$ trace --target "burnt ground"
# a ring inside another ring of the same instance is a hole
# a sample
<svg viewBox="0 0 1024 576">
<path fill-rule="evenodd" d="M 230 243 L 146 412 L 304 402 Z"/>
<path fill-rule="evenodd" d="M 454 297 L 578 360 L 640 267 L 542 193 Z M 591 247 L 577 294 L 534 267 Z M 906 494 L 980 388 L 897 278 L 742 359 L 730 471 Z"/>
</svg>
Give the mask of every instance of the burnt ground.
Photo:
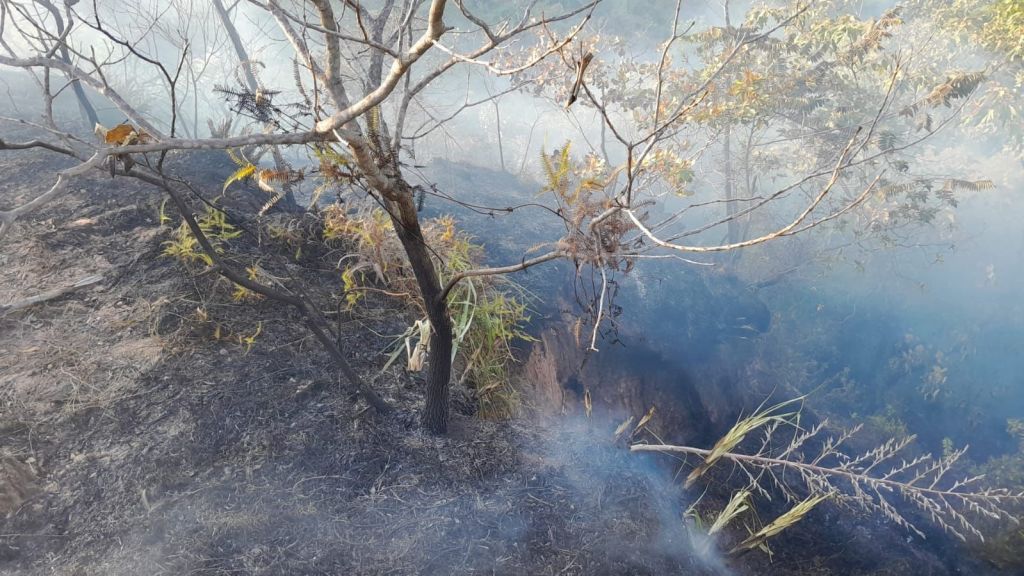
<svg viewBox="0 0 1024 576">
<path fill-rule="evenodd" d="M 443 438 L 423 434 L 415 424 L 423 384 L 396 366 L 382 372 L 385 346 L 413 320 L 398 303 L 372 294 L 353 312 L 340 311 L 340 280 L 334 266 L 341 253 L 306 246 L 299 258 L 259 259 L 258 253 L 294 254 L 294 246 L 264 250 L 274 240 L 258 234 L 230 240 L 230 253 L 239 267 L 257 262 L 278 278 L 297 277 L 340 329 L 342 344 L 355 368 L 398 410 L 391 417 L 378 417 L 339 379 L 327 356 L 289 310 L 265 301 L 231 299 L 232 288 L 205 269 L 160 255 L 173 230 L 160 222 L 162 213 L 175 226 L 179 219 L 154 188 L 99 173 L 75 182 L 71 193 L 21 221 L 0 244 L 0 306 L 98 275 L 97 283 L 21 310 L 0 312 L 0 574 L 647 574 L 950 574 L 938 556 L 913 549 L 880 521 L 824 508 L 778 538 L 774 562 L 757 552 L 725 564 L 712 548 L 689 541 L 682 518 L 686 503 L 666 457 L 636 457 L 610 439 L 620 419 L 594 422 L 577 415 L 542 418 L 530 412 L 513 421 L 493 422 L 475 418 L 465 392 L 457 389 L 452 433 Z M 0 208 L 13 207 L 38 194 L 67 163 L 49 152 L 0 152 Z M 214 199 L 232 166 L 220 152 L 172 159 Z M 238 186 L 217 202 L 231 214 L 251 214 L 265 200 Z M 4 139 L 28 140 L 29 132 L 6 129 Z M 704 502 L 711 511 L 722 506 L 713 489 Z M 660 400 L 659 418 L 673 411 Z M 647 404 L 628 407 L 639 418 Z M 549 402 L 543 398 L 524 398 L 527 405 Z"/>
<path fill-rule="evenodd" d="M 147 185 L 98 173 L 73 183 L 73 192 L 19 222 L 0 247 L 0 305 L 100 274 L 101 282 L 0 317 L 0 574 L 426 574 L 449 573 L 526 574 L 658 574 L 703 571 L 682 539 L 678 493 L 656 468 L 596 438 L 611 437 L 607 426 L 485 421 L 457 412 L 449 437 L 432 437 L 417 430 L 414 413 L 421 399 L 421 384 L 395 367 L 381 374 L 383 347 L 408 324 L 405 312 L 392 302 L 371 299 L 354 314 L 332 314 L 341 327 L 342 343 L 357 370 L 399 411 L 396 416 L 378 417 L 338 379 L 326 355 L 290 311 L 263 301 L 232 301 L 230 288 L 199 266 L 187 266 L 160 254 L 172 231 L 160 223 L 162 196 Z M 39 193 L 66 163 L 51 153 L 0 151 L 0 208 L 17 205 Z M 330 311 L 337 305 L 339 281 L 327 254 L 309 256 L 303 266 L 283 263 L 274 272 L 299 274 L 310 285 L 326 287 L 313 295 Z M 241 265 L 258 240 L 244 235 L 231 243 Z M 206 159 L 189 158 L 192 174 L 202 175 Z M 259 332 L 250 349 L 240 338 Z M 9 130 L 4 137 L 16 140 L 27 134 Z M 241 197 L 221 200 L 226 208 Z"/>
</svg>

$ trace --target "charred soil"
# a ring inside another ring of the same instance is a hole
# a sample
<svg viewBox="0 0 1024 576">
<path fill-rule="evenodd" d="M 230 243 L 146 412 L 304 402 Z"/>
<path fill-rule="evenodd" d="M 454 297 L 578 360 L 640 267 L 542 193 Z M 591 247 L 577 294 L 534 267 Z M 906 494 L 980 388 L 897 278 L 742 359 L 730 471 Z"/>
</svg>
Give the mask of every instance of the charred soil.
<svg viewBox="0 0 1024 576">
<path fill-rule="evenodd" d="M 687 441 L 705 442 L 730 421 L 741 395 L 736 382 L 758 379 L 751 373 L 719 383 L 709 378 L 720 369 L 692 373 L 682 396 L 677 369 L 652 369 L 652 354 L 609 354 L 579 370 L 566 333 L 548 323 L 519 374 L 528 410 L 518 420 L 491 422 L 475 417 L 469 391 L 456 389 L 451 434 L 440 438 L 421 432 L 415 415 L 423 400 L 423 382 L 396 365 L 384 370 L 386 346 L 414 320 L 399 302 L 371 292 L 355 310 L 346 310 L 336 262 L 344 253 L 314 244 L 296 246 L 258 231 L 232 239 L 227 253 L 239 268 L 257 264 L 269 275 L 301 284 L 334 323 L 351 364 L 396 411 L 380 418 L 339 377 L 326 354 L 289 309 L 249 297 L 233 298 L 235 288 L 202 265 L 186 265 L 162 254 L 179 220 L 154 187 L 99 172 L 77 181 L 69 194 L 17 223 L 0 246 L 0 574 L 615 574 L 775 573 L 779 574 L 948 573 L 934 554 L 916 552 L 891 528 L 871 519 L 823 511 L 777 539 L 775 564 L 757 553 L 726 564 L 712 550 L 690 542 L 682 515 L 687 506 L 672 459 L 635 456 L 611 440 L 625 410 L 638 418 L 652 405 L 659 405 L 654 430 Z M 233 164 L 220 152 L 204 152 L 170 160 L 229 215 L 254 214 L 266 198 L 241 187 L 219 194 Z M 0 207 L 9 208 L 36 196 L 66 163 L 46 152 L 0 152 Z M 580 408 L 581 378 L 595 388 L 595 416 L 588 420 Z M 66 287 L 59 296 L 15 310 L 3 306 Z M 704 497 L 713 510 L 729 497 L 725 479 Z M 29 140 L 31 132 L 7 131 L 4 138 Z"/>
<path fill-rule="evenodd" d="M 379 418 L 338 377 L 326 355 L 290 311 L 263 301 L 232 301 L 231 287 L 211 273 L 161 255 L 170 236 L 159 192 L 141 183 L 97 174 L 77 181 L 71 194 L 19 222 L 3 242 L 0 302 L 5 304 L 99 275 L 101 281 L 0 317 L 0 574 L 426 574 L 449 573 L 548 574 L 665 574 L 705 570 L 679 540 L 678 503 L 654 469 L 623 450 L 595 446 L 589 425 L 548 427 L 522 421 L 492 422 L 457 414 L 449 437 L 433 437 L 419 431 L 414 414 L 422 399 L 422 383 L 398 368 L 381 373 L 383 347 L 407 325 L 406 312 L 387 299 L 368 299 L 357 315 L 338 310 L 338 278 L 325 253 L 323 266 L 283 264 L 275 273 L 291 273 L 327 289 L 311 295 L 336 319 L 352 364 L 398 412 Z M 65 165 L 48 153 L 0 153 L 0 206 L 14 206 L 32 197 Z M 230 164 L 210 155 L 188 159 L 191 173 L 216 190 Z M 260 239 L 242 235 L 230 248 L 242 261 Z M 241 194 L 220 200 L 226 208 L 246 200 Z"/>
</svg>

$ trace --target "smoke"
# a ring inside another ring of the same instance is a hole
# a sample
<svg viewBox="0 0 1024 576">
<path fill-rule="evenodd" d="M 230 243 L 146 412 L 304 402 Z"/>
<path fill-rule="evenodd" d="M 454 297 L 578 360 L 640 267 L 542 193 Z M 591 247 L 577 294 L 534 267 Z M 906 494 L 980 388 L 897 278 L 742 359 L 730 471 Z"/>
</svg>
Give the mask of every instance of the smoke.
<svg viewBox="0 0 1024 576">
<path fill-rule="evenodd" d="M 602 540 L 610 564 L 634 561 L 639 557 L 653 559 L 708 574 L 731 574 L 724 560 L 708 537 L 684 518 L 684 513 L 692 503 L 674 474 L 673 467 L 658 456 L 630 453 L 623 439 L 615 442 L 614 431 L 627 417 L 616 418 L 611 412 L 604 411 L 589 418 L 576 414 L 558 418 L 544 430 L 543 457 L 547 464 L 561 468 L 575 498 L 584 507 L 595 508 L 600 512 L 589 519 L 596 534 L 601 534 L 602 526 L 618 527 Z M 625 528 L 628 522 L 640 522 L 650 522 L 639 535 Z"/>
</svg>

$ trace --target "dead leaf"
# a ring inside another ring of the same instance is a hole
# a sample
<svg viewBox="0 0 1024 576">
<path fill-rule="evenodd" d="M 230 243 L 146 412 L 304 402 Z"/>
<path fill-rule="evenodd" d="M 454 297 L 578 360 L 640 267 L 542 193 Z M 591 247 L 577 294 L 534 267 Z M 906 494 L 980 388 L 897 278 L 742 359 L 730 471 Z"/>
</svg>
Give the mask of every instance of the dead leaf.
<svg viewBox="0 0 1024 576">
<path fill-rule="evenodd" d="M 587 68 L 591 62 L 593 57 L 593 53 L 587 52 L 580 61 L 577 61 L 575 65 L 576 73 L 574 84 L 567 103 L 565 107 L 567 109 L 577 100 L 583 84 L 583 78 Z"/>
<path fill-rule="evenodd" d="M 138 137 L 134 128 L 128 124 L 120 124 L 105 132 L 104 139 L 105 143 L 115 145 L 123 145 L 134 137 Z"/>
<path fill-rule="evenodd" d="M 631 434 L 635 435 L 651 421 L 655 412 L 655 408 L 653 405 L 648 411 L 641 419 Z"/>
<path fill-rule="evenodd" d="M 614 439 L 617 440 L 632 423 L 635 417 L 631 416 L 628 418 L 616 428 L 614 435 Z"/>
</svg>

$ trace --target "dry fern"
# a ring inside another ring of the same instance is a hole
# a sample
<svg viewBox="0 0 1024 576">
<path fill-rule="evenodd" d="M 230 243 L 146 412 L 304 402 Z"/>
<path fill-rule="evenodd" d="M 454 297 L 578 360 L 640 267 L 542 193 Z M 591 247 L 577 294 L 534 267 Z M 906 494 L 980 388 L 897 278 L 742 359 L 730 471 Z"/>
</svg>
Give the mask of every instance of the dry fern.
<svg viewBox="0 0 1024 576">
<path fill-rule="evenodd" d="M 979 85 L 987 79 L 987 75 L 983 72 L 961 72 L 950 76 L 943 82 L 933 88 L 926 97 L 906 107 L 901 111 L 901 115 L 909 117 L 917 117 L 921 114 L 926 114 L 927 108 L 935 108 L 939 106 L 951 106 L 954 100 L 967 98 L 977 89 Z M 929 116 L 928 124 L 929 132 L 931 121 Z"/>
</svg>

